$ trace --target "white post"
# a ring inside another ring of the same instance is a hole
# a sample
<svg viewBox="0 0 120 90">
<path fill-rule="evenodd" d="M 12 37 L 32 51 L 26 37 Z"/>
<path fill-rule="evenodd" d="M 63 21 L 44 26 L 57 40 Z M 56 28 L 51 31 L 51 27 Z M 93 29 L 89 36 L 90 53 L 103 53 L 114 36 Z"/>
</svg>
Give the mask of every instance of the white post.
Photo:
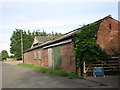
<svg viewBox="0 0 120 90">
<path fill-rule="evenodd" d="M 83 61 L 83 72 L 85 76 L 86 70 L 85 61 Z"/>
</svg>

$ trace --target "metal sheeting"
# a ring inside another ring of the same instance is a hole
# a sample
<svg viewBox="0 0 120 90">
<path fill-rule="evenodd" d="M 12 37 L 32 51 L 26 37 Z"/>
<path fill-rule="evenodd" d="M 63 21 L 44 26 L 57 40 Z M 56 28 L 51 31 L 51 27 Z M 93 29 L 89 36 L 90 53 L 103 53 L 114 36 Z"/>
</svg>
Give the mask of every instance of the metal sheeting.
<svg viewBox="0 0 120 90">
<path fill-rule="evenodd" d="M 43 47 L 43 49 L 44 49 L 56 46 L 69 43 L 72 42 L 72 39 L 71 39 L 57 43 L 53 44 Z"/>
</svg>

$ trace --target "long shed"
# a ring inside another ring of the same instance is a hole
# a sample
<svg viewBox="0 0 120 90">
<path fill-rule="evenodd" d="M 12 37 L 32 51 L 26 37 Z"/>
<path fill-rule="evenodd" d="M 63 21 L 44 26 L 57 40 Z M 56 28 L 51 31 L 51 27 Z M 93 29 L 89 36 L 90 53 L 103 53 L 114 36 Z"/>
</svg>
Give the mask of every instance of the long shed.
<svg viewBox="0 0 120 90">
<path fill-rule="evenodd" d="M 67 33 L 59 37 L 54 37 L 50 38 L 48 37 L 38 37 L 40 43 L 38 45 L 38 42 L 34 40 L 32 47 L 24 52 L 24 63 L 31 64 L 39 66 L 51 68 L 55 69 L 59 69 L 66 72 L 77 72 L 76 69 L 76 63 L 75 58 L 73 54 L 74 50 L 74 44 L 75 46 L 74 39 L 74 34 L 81 31 L 82 27 L 81 27 Z M 97 21 L 95 22 L 101 21 L 98 32 L 97 31 L 97 36 L 98 38 L 96 43 L 99 44 L 102 49 L 106 51 L 107 54 L 113 54 L 112 48 L 115 48 L 115 50 L 120 51 L 120 25 L 119 21 L 118 21 L 114 19 L 110 16 L 106 16 L 108 17 L 104 17 L 104 18 Z M 43 41 L 41 42 L 40 40 L 43 40 L 45 38 L 43 43 Z"/>
</svg>

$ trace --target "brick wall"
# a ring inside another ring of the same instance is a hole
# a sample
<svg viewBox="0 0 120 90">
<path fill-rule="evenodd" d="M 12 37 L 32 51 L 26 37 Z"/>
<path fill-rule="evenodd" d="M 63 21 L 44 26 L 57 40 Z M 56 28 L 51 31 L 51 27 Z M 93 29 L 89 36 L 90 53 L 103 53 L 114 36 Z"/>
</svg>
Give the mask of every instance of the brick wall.
<svg viewBox="0 0 120 90">
<path fill-rule="evenodd" d="M 37 49 L 24 53 L 24 63 L 35 65 L 39 66 L 48 67 L 48 54 L 47 49 Z M 38 51 L 42 51 L 42 58 L 41 61 L 38 57 Z M 36 51 L 36 59 L 34 59 L 34 54 Z"/>
<path fill-rule="evenodd" d="M 72 43 L 66 44 L 61 46 L 61 50 L 62 62 L 62 70 L 68 72 L 76 72 L 76 68 L 75 59 L 73 55 L 74 50 L 73 52 L 74 46 L 73 41 Z"/>
<path fill-rule="evenodd" d="M 44 67 L 48 67 L 48 49 L 37 49 L 24 53 L 24 63 L 35 65 Z M 73 45 L 74 47 L 73 43 L 68 43 L 70 44 L 61 45 L 61 50 L 62 64 L 62 70 L 66 72 L 76 72 L 76 68 L 75 59 L 73 55 L 73 47 L 74 49 Z M 54 48 L 52 48 L 52 67 L 54 70 Z M 43 59 L 39 60 L 38 55 L 38 51 L 42 51 L 42 58 Z M 34 57 L 34 52 L 36 52 L 37 57 L 35 60 Z"/>
<path fill-rule="evenodd" d="M 103 51 L 104 50 L 109 54 L 113 54 L 112 50 L 111 49 L 115 47 L 115 50 L 119 51 L 118 50 L 120 51 L 120 44 L 118 44 L 120 40 L 120 33 L 118 35 L 118 32 L 120 32 L 120 27 L 119 29 L 118 26 L 118 22 L 116 20 L 109 18 L 107 18 L 105 19 L 104 20 L 100 25 L 97 35 L 98 35 L 97 44 L 101 45 L 99 46 L 102 47 Z M 119 24 L 120 26 L 120 23 Z"/>
</svg>

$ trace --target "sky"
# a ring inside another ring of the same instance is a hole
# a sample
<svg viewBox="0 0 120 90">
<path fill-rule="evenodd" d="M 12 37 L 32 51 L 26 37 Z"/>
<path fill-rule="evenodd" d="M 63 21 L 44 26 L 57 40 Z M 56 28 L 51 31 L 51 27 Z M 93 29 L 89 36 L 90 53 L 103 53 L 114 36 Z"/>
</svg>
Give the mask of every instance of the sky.
<svg viewBox="0 0 120 90">
<path fill-rule="evenodd" d="M 7 50 L 10 56 L 10 38 L 15 28 L 20 29 L 33 31 L 34 30 L 38 30 L 38 28 L 41 32 L 44 28 L 45 31 L 49 33 L 53 31 L 63 33 L 63 34 L 78 28 L 81 26 L 79 25 L 87 24 L 91 23 L 103 18 L 108 15 L 111 14 L 113 18 L 118 20 L 118 1 L 120 0 L 88 0 L 64 0 L 57 1 L 53 0 L 29 0 L 31 1 L 25 0 L 1 0 L 0 3 L 0 52 L 3 50 Z"/>
</svg>

